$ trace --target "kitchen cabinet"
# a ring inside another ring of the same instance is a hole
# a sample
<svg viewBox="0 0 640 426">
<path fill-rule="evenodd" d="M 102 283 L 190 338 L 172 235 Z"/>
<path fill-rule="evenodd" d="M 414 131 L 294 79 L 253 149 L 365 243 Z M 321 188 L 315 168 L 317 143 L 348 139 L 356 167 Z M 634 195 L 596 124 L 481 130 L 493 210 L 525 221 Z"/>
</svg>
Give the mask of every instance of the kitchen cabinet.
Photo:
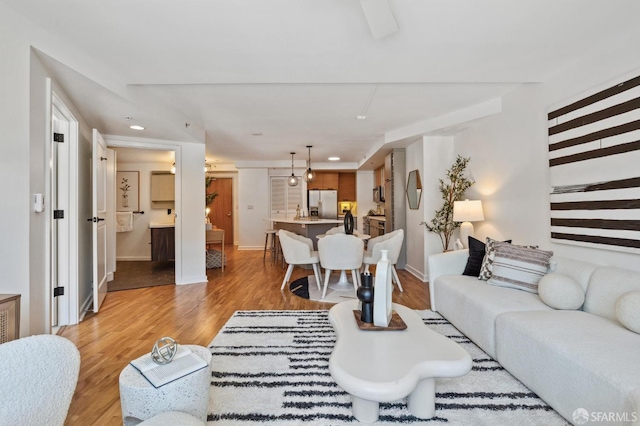
<svg viewBox="0 0 640 426">
<path fill-rule="evenodd" d="M 380 218 L 376 218 L 369 216 L 369 235 L 371 235 L 371 239 L 385 234 L 385 221 L 384 217 Z"/>
<path fill-rule="evenodd" d="M 175 197 L 175 175 L 169 172 L 161 171 L 153 171 L 151 174 L 151 201 L 157 202 L 168 201 L 174 201 Z"/>
<path fill-rule="evenodd" d="M 151 261 L 162 261 L 175 260 L 175 227 L 159 227 L 157 228 L 151 228 Z"/>
<path fill-rule="evenodd" d="M 384 186 L 386 178 L 385 173 L 385 166 L 381 166 L 374 171 L 374 186 Z"/>
<path fill-rule="evenodd" d="M 333 189 L 337 190 L 339 185 L 339 177 L 337 172 L 316 172 L 316 177 L 315 181 L 307 185 L 307 189 L 312 190 L 320 190 Z"/>
<path fill-rule="evenodd" d="M 338 201 L 356 201 L 356 177 L 355 173 L 338 173 Z"/>
</svg>

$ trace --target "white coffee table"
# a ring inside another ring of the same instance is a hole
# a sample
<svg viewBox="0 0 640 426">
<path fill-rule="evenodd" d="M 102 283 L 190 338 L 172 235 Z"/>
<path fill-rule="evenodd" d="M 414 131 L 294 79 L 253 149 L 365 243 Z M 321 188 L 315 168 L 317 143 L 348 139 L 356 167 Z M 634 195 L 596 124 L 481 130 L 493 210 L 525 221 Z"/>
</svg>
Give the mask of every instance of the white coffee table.
<svg viewBox="0 0 640 426">
<path fill-rule="evenodd" d="M 418 418 L 432 418 L 435 414 L 435 377 L 459 377 L 470 371 L 472 364 L 471 356 L 459 345 L 448 338 L 428 328 L 414 311 L 403 306 L 394 303 L 393 308 L 407 324 L 407 329 L 390 331 L 364 331 L 359 329 L 352 310 L 358 309 L 358 301 L 354 300 L 334 305 L 329 312 L 329 319 L 337 335 L 337 341 L 329 361 L 330 373 L 338 385 L 353 397 L 352 408 L 354 417 L 362 422 L 374 422 L 378 420 L 380 402 L 391 402 L 408 396 L 407 406 L 410 412 Z"/>
</svg>

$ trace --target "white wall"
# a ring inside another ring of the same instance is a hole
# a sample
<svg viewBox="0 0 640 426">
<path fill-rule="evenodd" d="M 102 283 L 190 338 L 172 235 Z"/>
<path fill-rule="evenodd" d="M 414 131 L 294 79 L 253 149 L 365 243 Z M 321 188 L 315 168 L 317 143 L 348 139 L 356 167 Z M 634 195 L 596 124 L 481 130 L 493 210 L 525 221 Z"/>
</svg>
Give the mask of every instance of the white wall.
<svg viewBox="0 0 640 426">
<path fill-rule="evenodd" d="M 151 245 L 150 247 L 151 235 L 149 225 L 152 222 L 173 222 L 173 208 L 171 216 L 167 214 L 167 208 L 157 209 L 152 208 L 150 196 L 151 191 L 150 187 L 151 175 L 151 171 L 170 171 L 172 163 L 119 163 L 117 167 L 119 171 L 139 171 L 139 191 L 140 197 L 139 206 L 139 210 L 144 212 L 144 214 L 133 214 L 133 231 L 116 233 L 116 252 L 117 260 L 130 260 L 151 261 Z"/>
<path fill-rule="evenodd" d="M 455 159 L 454 148 L 454 142 L 452 137 L 424 137 L 422 142 L 423 146 L 423 157 L 424 161 L 422 182 L 423 186 L 423 221 L 428 222 L 432 219 L 436 211 L 442 207 L 443 201 L 439 189 L 439 179 L 443 179 L 446 171 L 451 165 Z M 426 273 L 424 278 L 428 281 L 428 274 L 427 259 L 430 254 L 440 253 L 444 250 L 441 241 L 438 235 L 427 231 L 424 225 L 420 225 L 420 230 L 413 228 L 417 232 L 421 232 L 424 236 L 424 262 L 423 269 Z"/>
<path fill-rule="evenodd" d="M 455 142 L 456 152 L 471 157 L 470 168 L 477 183 L 469 190 L 470 198 L 481 198 L 485 211 L 485 222 L 476 225 L 476 237 L 512 238 L 515 244 L 535 244 L 554 251 L 556 255 L 570 257 L 601 264 L 613 265 L 640 271 L 639 255 L 594 248 L 552 243 L 550 239 L 549 188 L 547 125 L 546 113 L 553 105 L 602 85 L 613 79 L 617 82 L 630 77 L 640 75 L 640 56 L 628 53 L 635 52 L 640 44 L 640 30 L 632 35 L 594 51 L 545 83 L 522 86 L 504 97 L 503 113 L 475 123 L 463 134 L 457 137 Z"/>
<path fill-rule="evenodd" d="M 176 256 L 180 255 L 180 262 L 176 261 L 176 284 L 186 284 L 202 282 L 207 282 L 205 244 L 206 239 L 204 218 L 205 204 L 205 174 L 202 166 L 205 155 L 205 144 L 193 143 L 180 143 L 181 149 L 176 150 L 176 235 L 180 237 L 176 244 Z"/>
<path fill-rule="evenodd" d="M 265 231 L 271 227 L 271 222 L 263 219 L 270 217 L 269 208 L 269 171 L 265 168 L 258 168 L 256 169 L 239 169 L 238 174 L 238 202 L 239 206 L 238 215 L 239 228 L 238 247 L 239 250 L 262 250 L 264 247 Z"/>
<path fill-rule="evenodd" d="M 405 193 L 404 195 L 406 206 L 406 226 L 405 233 L 407 260 L 405 269 L 422 280 L 426 282 L 425 249 L 425 236 L 423 226 L 419 223 L 424 221 L 424 207 L 425 203 L 423 199 L 420 200 L 419 208 L 415 210 L 409 209 Z M 406 183 L 409 172 L 417 169 L 424 187 L 424 159 L 423 138 L 406 148 L 406 174 L 405 181 Z"/>
</svg>

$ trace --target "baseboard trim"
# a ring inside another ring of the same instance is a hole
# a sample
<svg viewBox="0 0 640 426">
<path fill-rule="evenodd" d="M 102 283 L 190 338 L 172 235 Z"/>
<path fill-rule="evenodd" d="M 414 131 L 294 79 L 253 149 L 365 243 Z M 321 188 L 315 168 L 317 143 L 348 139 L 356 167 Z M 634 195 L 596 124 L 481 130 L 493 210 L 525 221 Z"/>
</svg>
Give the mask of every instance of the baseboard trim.
<svg viewBox="0 0 640 426">
<path fill-rule="evenodd" d="M 116 257 L 116 261 L 150 261 L 152 260 L 150 256 L 118 256 L 120 257 Z"/>
<path fill-rule="evenodd" d="M 203 276 L 183 277 L 179 280 L 176 280 L 176 285 L 181 285 L 200 284 L 207 283 L 208 281 L 207 277 L 208 276 L 204 275 Z"/>
<path fill-rule="evenodd" d="M 83 321 L 86 314 L 93 302 L 93 292 L 91 292 L 91 293 L 87 298 L 84 303 L 83 303 L 80 311 L 79 322 Z"/>
<path fill-rule="evenodd" d="M 410 265 L 405 265 L 405 270 L 422 281 L 423 282 L 428 282 L 428 275 L 424 274 L 420 271 L 414 268 Z"/>
<path fill-rule="evenodd" d="M 264 250 L 264 246 L 238 246 L 238 250 Z"/>
</svg>

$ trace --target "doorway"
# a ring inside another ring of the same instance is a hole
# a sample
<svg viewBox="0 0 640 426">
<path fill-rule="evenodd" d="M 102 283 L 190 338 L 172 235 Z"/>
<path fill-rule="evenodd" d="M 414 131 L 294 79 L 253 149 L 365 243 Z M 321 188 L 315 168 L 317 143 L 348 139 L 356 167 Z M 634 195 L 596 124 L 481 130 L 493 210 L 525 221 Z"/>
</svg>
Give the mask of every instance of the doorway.
<svg viewBox="0 0 640 426">
<path fill-rule="evenodd" d="M 52 102 L 51 127 L 52 131 L 51 142 L 50 203 L 51 207 L 50 228 L 51 247 L 50 262 L 50 287 L 49 292 L 51 299 L 51 330 L 54 334 L 60 326 L 78 323 L 76 319 L 70 318 L 69 295 L 74 292 L 69 288 L 71 284 L 70 231 L 70 218 L 71 212 L 69 208 L 70 191 L 70 171 L 69 146 L 77 145 L 77 140 L 72 139 L 71 129 L 77 121 L 59 98 L 53 93 Z M 68 291 L 58 290 L 66 286 Z M 63 218 L 65 210 L 67 214 L 67 219 Z"/>
<path fill-rule="evenodd" d="M 175 251 L 176 239 L 174 218 L 175 214 L 175 185 L 171 171 L 175 160 L 175 151 L 164 149 L 153 149 L 113 146 L 109 147 L 115 151 L 116 175 L 114 190 L 116 197 L 115 206 L 116 214 L 114 232 L 116 265 L 113 280 L 109 282 L 108 292 L 163 285 L 176 285 L 176 266 Z M 122 179 L 127 179 L 126 204 L 123 200 Z M 154 253 L 158 250 L 166 255 L 154 260 Z M 154 179 L 159 176 L 164 179 Z"/>
<path fill-rule="evenodd" d="M 234 219 L 233 196 L 233 179 L 229 177 L 217 177 L 211 174 L 206 175 L 211 178 L 211 182 L 207 189 L 207 194 L 215 192 L 218 194 L 213 201 L 207 206 L 210 210 L 209 215 L 209 221 L 216 227 L 225 230 L 225 242 L 231 242 L 232 247 L 234 240 Z"/>
</svg>

